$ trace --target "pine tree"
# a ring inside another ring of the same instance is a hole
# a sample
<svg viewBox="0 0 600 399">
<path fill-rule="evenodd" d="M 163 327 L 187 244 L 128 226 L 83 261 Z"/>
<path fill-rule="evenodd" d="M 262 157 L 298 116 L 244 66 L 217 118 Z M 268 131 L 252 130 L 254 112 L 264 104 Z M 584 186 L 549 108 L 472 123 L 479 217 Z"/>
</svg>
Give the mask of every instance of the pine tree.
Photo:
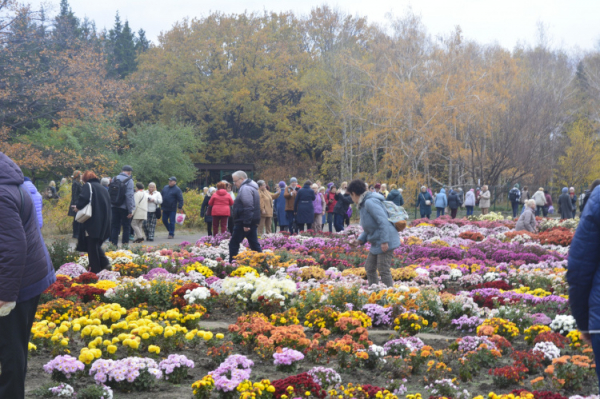
<svg viewBox="0 0 600 399">
<path fill-rule="evenodd" d="M 81 38 L 82 32 L 79 19 L 74 14 L 71 9 L 67 0 L 61 0 L 59 14 L 55 17 L 54 24 L 54 30 L 52 34 L 54 43 L 57 49 L 62 50 L 72 48 L 77 45 L 77 39 Z"/>
<path fill-rule="evenodd" d="M 146 36 L 145 30 L 141 29 L 138 32 L 138 36 L 136 39 L 135 47 L 138 55 L 143 52 L 144 52 L 149 49 L 150 45 L 150 43 Z"/>
<path fill-rule="evenodd" d="M 118 11 L 115 20 L 114 28 L 109 31 L 107 51 L 108 71 L 109 76 L 114 77 L 124 78 L 136 70 L 137 66 L 136 57 L 136 48 L 135 37 L 127 21 L 122 25 Z"/>
</svg>

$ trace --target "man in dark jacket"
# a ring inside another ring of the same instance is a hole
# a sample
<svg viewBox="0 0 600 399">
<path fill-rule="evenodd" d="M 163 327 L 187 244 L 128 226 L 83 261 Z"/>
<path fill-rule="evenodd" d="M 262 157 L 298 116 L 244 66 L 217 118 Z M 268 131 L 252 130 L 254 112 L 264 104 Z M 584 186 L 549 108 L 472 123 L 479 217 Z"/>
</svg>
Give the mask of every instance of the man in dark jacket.
<svg viewBox="0 0 600 399">
<path fill-rule="evenodd" d="M 344 230 L 344 218 L 347 217 L 348 208 L 353 202 L 353 201 L 349 193 L 344 193 L 343 195 L 339 192 L 334 196 L 337 202 L 334 208 L 334 227 L 337 233 Z"/>
<path fill-rule="evenodd" d="M 512 207 L 513 217 L 513 219 L 517 217 L 519 205 L 521 202 L 522 195 L 520 191 L 519 190 L 518 184 L 516 184 L 509 192 L 508 197 Z M 527 193 L 526 189 L 525 187 L 524 192 Z"/>
<path fill-rule="evenodd" d="M 181 189 L 177 185 L 177 180 L 174 176 L 169 179 L 169 183 L 163 189 L 161 193 L 163 201 L 161 206 L 162 208 L 162 220 L 164 225 L 167 229 L 169 234 L 168 239 L 174 239 L 176 215 L 178 208 L 181 212 L 183 208 L 184 202 Z"/>
<path fill-rule="evenodd" d="M 41 293 L 53 283 L 56 279 L 52 264 L 41 234 L 32 198 L 23 186 L 24 176 L 20 169 L 10 158 L 0 152 L 0 211 L 2 228 L 0 230 L 0 316 L 14 307 L 9 313 L 0 318 L 0 398 L 24 399 L 24 385 L 27 368 L 28 345 L 32 326 Z"/>
<path fill-rule="evenodd" d="M 584 341 L 592 345 L 596 361 L 596 372 L 600 381 L 600 239 L 600 187 L 596 187 L 592 193 L 585 208 L 571 245 L 569 253 L 568 268 L 566 276 L 569 287 L 569 302 L 572 314 L 576 321 L 578 328 L 582 333 Z"/>
<path fill-rule="evenodd" d="M 229 250 L 230 254 L 229 261 L 233 263 L 233 258 L 238 254 L 240 245 L 244 238 L 247 239 L 251 250 L 258 252 L 262 252 L 257 233 L 259 224 L 261 219 L 260 204 L 260 197 L 257 183 L 247 177 L 246 173 L 242 171 L 237 171 L 232 176 L 234 183 L 239 190 L 233 206 L 233 214 L 234 224 L 233 233 L 229 245 Z"/>
<path fill-rule="evenodd" d="M 314 209 L 313 202 L 316 197 L 314 190 L 311 188 L 312 182 L 307 180 L 304 184 L 303 188 L 298 191 L 295 200 L 294 208 L 295 218 L 299 231 L 305 231 L 305 224 L 308 231 L 312 228 L 312 223 L 314 220 Z"/>
<path fill-rule="evenodd" d="M 128 244 L 130 239 L 131 219 L 135 210 L 134 191 L 134 185 L 132 177 L 132 167 L 126 164 L 122 169 L 121 173 L 114 178 L 124 183 L 125 194 L 122 202 L 111 202 L 111 231 L 110 240 L 114 245 L 118 245 L 118 238 L 122 226 L 122 244 Z"/>
<path fill-rule="evenodd" d="M 387 201 L 391 201 L 392 202 L 398 206 L 403 206 L 404 204 L 403 196 L 402 195 L 395 184 L 390 185 L 391 190 L 386 199 Z"/>
</svg>

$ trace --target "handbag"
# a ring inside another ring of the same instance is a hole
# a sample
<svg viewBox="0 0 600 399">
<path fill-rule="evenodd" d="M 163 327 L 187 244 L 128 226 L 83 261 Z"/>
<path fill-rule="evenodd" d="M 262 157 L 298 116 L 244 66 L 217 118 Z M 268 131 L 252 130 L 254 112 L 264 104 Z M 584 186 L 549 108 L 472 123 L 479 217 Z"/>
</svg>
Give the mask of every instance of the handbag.
<svg viewBox="0 0 600 399">
<path fill-rule="evenodd" d="M 212 216 L 212 207 L 210 204 L 207 208 L 206 212 L 205 213 L 206 216 Z"/>
<path fill-rule="evenodd" d="M 421 196 L 424 200 L 424 202 L 426 206 L 430 206 L 431 205 L 431 201 L 429 200 L 425 200 L 425 198 L 421 193 Z"/>
<path fill-rule="evenodd" d="M 80 223 L 84 223 L 92 217 L 92 197 L 93 193 L 91 184 L 89 182 L 88 184 L 90 188 L 90 202 L 82 209 L 78 211 L 75 217 L 75 220 Z"/>
<path fill-rule="evenodd" d="M 160 206 L 157 205 L 157 207 L 155 211 L 155 215 L 157 219 L 161 219 L 162 215 L 162 212 Z"/>
</svg>

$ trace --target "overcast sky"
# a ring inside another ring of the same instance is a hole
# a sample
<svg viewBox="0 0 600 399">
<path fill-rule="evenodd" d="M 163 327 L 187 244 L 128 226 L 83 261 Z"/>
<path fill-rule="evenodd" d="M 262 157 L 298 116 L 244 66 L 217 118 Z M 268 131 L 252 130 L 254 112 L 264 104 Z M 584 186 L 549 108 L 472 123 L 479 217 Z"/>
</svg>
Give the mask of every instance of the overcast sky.
<svg viewBox="0 0 600 399">
<path fill-rule="evenodd" d="M 538 21 L 545 24 L 552 46 L 571 51 L 578 49 L 588 50 L 596 47 L 600 39 L 600 0 L 411 0 L 347 0 L 333 1 L 299 0 L 220 0 L 216 1 L 192 0 L 70 0 L 71 7 L 78 17 L 86 16 L 95 21 L 99 29 L 112 27 L 117 9 L 123 20 L 127 19 L 135 31 L 142 27 L 147 33 L 148 38 L 155 42 L 161 31 L 169 30 L 173 23 L 187 17 L 202 17 L 213 11 L 221 11 L 227 13 L 242 13 L 246 11 L 293 11 L 300 14 L 307 14 L 314 6 L 326 4 L 352 14 L 368 17 L 369 21 L 386 23 L 386 14 L 403 15 L 410 6 L 416 14 L 420 14 L 430 34 L 445 34 L 453 30 L 456 25 L 460 25 L 465 37 L 483 43 L 497 42 L 504 47 L 511 49 L 519 42 L 536 43 Z M 53 8 L 52 15 L 57 11 L 60 0 L 29 0 L 33 6 L 43 3 Z"/>
</svg>

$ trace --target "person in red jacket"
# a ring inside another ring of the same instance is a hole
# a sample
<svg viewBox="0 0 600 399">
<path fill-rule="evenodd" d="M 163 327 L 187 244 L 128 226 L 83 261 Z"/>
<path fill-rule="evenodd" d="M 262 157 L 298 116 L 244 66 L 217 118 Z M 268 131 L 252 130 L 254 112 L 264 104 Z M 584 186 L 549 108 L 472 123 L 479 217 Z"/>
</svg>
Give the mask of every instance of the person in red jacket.
<svg viewBox="0 0 600 399">
<path fill-rule="evenodd" d="M 330 233 L 333 231 L 334 209 L 337 202 L 335 198 L 336 192 L 336 187 L 334 183 L 328 183 L 328 190 L 326 193 L 325 198 L 327 217 L 327 221 L 329 228 Z"/>
<path fill-rule="evenodd" d="M 227 221 L 231 213 L 231 207 L 233 204 L 233 199 L 226 189 L 226 182 L 219 182 L 217 185 L 217 191 L 212 196 L 208 205 L 212 207 L 211 211 L 213 227 L 213 236 L 219 233 L 219 224 L 221 227 L 221 235 L 227 231 Z"/>
</svg>

